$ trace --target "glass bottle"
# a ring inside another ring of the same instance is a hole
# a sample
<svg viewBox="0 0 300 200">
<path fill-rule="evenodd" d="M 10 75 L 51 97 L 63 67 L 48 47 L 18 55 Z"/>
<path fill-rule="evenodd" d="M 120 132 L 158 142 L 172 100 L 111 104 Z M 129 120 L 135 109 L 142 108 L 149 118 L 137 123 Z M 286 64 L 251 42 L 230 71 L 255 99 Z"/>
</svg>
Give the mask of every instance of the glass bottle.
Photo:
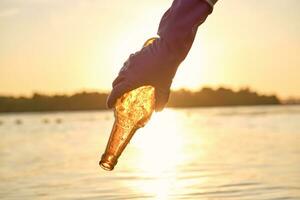
<svg viewBox="0 0 300 200">
<path fill-rule="evenodd" d="M 126 93 L 121 97 L 117 101 L 115 105 L 114 112 L 115 120 L 106 149 L 99 163 L 102 168 L 106 170 L 112 170 L 117 163 L 118 159 L 127 145 L 130 141 L 132 137 L 138 129 L 144 126 L 150 118 L 154 110 L 155 106 L 155 88 L 151 86 L 143 86 Z M 152 38 L 147 40 L 144 46 L 151 44 L 156 38 Z"/>
</svg>

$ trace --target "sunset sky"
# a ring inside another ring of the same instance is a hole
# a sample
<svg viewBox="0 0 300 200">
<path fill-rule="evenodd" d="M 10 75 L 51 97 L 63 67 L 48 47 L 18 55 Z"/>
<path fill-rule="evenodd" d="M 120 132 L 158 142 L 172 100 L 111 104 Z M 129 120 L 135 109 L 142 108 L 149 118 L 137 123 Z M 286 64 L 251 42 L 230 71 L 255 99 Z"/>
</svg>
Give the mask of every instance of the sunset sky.
<svg viewBox="0 0 300 200">
<path fill-rule="evenodd" d="M 172 0 L 25 0 L 0 0 L 0 95 L 29 95 L 33 92 L 40 92 L 48 94 L 59 93 L 71 93 L 84 90 L 93 91 L 110 91 L 111 83 L 129 54 L 139 49 L 146 39 L 156 35 L 158 24 L 163 13 L 171 4 Z M 247 86 L 262 93 L 276 93 L 282 98 L 287 98 L 291 96 L 300 97 L 300 0 L 219 0 L 213 13 L 200 28 L 192 49 L 186 60 L 181 64 L 173 83 L 173 89 L 183 88 L 196 89 L 206 86 L 226 86 L 236 89 Z"/>
</svg>

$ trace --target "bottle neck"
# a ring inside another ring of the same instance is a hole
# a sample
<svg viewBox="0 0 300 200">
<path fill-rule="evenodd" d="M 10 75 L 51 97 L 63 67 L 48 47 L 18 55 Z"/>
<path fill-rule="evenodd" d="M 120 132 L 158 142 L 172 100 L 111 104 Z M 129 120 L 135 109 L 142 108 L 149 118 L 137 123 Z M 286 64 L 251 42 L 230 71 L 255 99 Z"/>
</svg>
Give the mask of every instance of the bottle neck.
<svg viewBox="0 0 300 200">
<path fill-rule="evenodd" d="M 132 126 L 131 128 L 125 127 L 124 127 L 120 124 L 118 119 L 116 119 L 113 126 L 108 143 L 106 147 L 105 153 L 102 156 L 101 160 L 99 164 L 103 169 L 108 170 L 113 170 L 114 166 L 117 164 L 119 156 L 120 156 L 136 131 L 138 127 Z"/>
</svg>

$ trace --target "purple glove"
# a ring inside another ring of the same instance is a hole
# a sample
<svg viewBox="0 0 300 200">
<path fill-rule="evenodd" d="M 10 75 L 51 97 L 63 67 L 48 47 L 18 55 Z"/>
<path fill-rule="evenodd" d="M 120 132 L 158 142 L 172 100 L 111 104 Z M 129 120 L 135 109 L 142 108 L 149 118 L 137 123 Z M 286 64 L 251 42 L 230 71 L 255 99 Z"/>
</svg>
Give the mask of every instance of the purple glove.
<svg viewBox="0 0 300 200">
<path fill-rule="evenodd" d="M 118 76 L 113 83 L 113 89 L 107 100 L 107 106 L 110 108 L 114 107 L 115 101 L 125 93 L 144 85 L 152 85 L 155 89 L 156 106 L 155 111 L 161 111 L 169 100 L 170 88 L 178 67 L 187 55 L 192 45 L 199 25 L 201 25 L 212 11 L 212 6 L 204 0 L 174 0 L 172 6 L 167 11 L 162 18 L 159 27 L 158 34 L 161 38 L 158 38 L 151 44 L 143 48 L 134 54 L 131 54 L 120 71 Z"/>
</svg>

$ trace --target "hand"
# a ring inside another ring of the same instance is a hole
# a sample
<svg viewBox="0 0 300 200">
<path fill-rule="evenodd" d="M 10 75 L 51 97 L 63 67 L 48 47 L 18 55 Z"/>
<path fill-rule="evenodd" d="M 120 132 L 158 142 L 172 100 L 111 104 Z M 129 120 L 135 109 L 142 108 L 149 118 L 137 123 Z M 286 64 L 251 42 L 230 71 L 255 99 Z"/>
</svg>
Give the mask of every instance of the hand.
<svg viewBox="0 0 300 200">
<path fill-rule="evenodd" d="M 153 51 L 153 48 L 157 48 L 158 42 L 160 46 L 160 49 L 163 42 L 160 39 L 152 38 L 146 42 L 144 46 L 149 45 L 148 47 L 144 47 L 141 51 L 131 55 L 127 61 L 124 64 L 117 77 L 113 82 L 113 89 L 107 100 L 107 106 L 110 108 L 114 107 L 115 101 L 125 93 L 142 86 L 147 85 L 152 85 L 155 89 L 155 111 L 161 111 L 165 106 L 168 101 L 170 92 L 170 87 L 175 73 L 171 66 L 169 61 L 167 66 L 163 66 L 164 62 L 160 64 L 155 63 L 155 59 L 149 59 L 149 55 L 152 54 L 148 51 Z"/>
</svg>

